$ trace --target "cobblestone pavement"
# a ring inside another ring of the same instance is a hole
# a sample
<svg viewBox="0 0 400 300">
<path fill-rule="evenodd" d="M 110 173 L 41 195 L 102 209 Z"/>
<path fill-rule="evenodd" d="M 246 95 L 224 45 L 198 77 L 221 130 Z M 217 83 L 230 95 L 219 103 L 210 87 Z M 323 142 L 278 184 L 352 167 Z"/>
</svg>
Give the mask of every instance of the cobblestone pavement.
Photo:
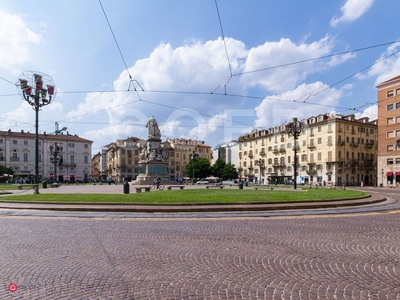
<svg viewBox="0 0 400 300">
<path fill-rule="evenodd" d="M 0 299 L 392 299 L 400 299 L 400 212 L 381 212 L 356 215 L 277 217 L 273 218 L 177 219 L 107 219 L 19 217 L 0 217 Z"/>
</svg>

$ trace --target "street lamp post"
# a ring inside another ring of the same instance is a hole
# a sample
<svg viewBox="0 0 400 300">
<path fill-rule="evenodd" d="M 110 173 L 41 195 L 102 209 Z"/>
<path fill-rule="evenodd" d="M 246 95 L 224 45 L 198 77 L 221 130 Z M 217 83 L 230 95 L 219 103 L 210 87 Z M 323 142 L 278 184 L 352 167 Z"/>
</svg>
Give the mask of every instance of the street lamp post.
<svg viewBox="0 0 400 300">
<path fill-rule="evenodd" d="M 262 182 L 262 170 L 264 163 L 264 162 L 261 158 L 258 160 L 258 164 L 260 172 L 260 177 L 259 182 L 263 183 Z"/>
<path fill-rule="evenodd" d="M 58 145 L 56 142 L 54 146 L 52 145 L 48 148 L 50 148 L 50 153 L 53 157 L 54 171 L 54 178 L 56 184 L 58 182 L 57 175 L 57 165 L 61 162 L 62 154 L 63 147 Z"/>
<path fill-rule="evenodd" d="M 293 146 L 294 154 L 294 189 L 297 189 L 297 159 L 298 161 L 297 154 L 297 142 L 298 136 L 302 134 L 302 131 L 303 127 L 302 123 L 297 120 L 297 118 L 293 118 L 293 122 L 288 123 L 286 126 L 286 130 L 289 137 L 293 136 L 294 140 L 294 148 Z"/>
<path fill-rule="evenodd" d="M 381 187 L 383 187 L 383 182 L 384 170 L 382 167 L 381 174 Z"/>
<path fill-rule="evenodd" d="M 191 156 L 192 166 L 192 185 L 194 185 L 194 159 L 195 161 L 194 151 Z"/>
<path fill-rule="evenodd" d="M 39 187 L 38 183 L 39 173 L 39 148 L 38 127 L 38 123 L 39 109 L 43 106 L 50 104 L 55 99 L 56 93 L 56 89 L 54 83 L 52 79 L 49 75 L 38 72 L 27 71 L 23 72 L 16 85 L 21 96 L 35 110 L 35 165 L 34 188 L 34 194 L 39 194 Z M 43 87 L 46 85 L 47 89 Z"/>
</svg>

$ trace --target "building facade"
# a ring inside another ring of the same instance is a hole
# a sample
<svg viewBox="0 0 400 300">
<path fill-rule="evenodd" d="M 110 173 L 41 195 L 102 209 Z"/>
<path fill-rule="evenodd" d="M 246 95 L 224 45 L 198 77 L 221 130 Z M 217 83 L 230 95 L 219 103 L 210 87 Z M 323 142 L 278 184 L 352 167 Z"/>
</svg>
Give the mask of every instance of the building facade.
<svg viewBox="0 0 400 300">
<path fill-rule="evenodd" d="M 187 180 L 192 177 L 192 174 L 186 174 L 186 167 L 190 160 L 200 158 L 205 158 L 211 163 L 213 158 L 211 147 L 207 145 L 200 141 L 190 139 L 180 138 L 167 138 L 165 142 L 163 143 L 164 149 L 168 149 L 168 159 L 169 171 L 172 178 L 178 178 L 182 179 Z"/>
<path fill-rule="evenodd" d="M 139 173 L 139 162 L 140 158 L 139 155 L 142 147 L 146 146 L 146 140 L 135 137 L 129 137 L 126 139 L 117 139 L 116 142 L 111 143 L 103 149 L 99 159 L 99 166 L 101 167 L 99 180 L 111 180 L 116 182 L 129 181 L 134 180 Z"/>
<path fill-rule="evenodd" d="M 146 146 L 147 141 L 136 137 L 130 137 L 126 139 L 119 139 L 103 148 L 101 152 L 97 153 L 92 159 L 92 169 L 93 177 L 99 180 L 111 180 L 119 182 L 126 180 L 129 181 L 135 180 L 139 173 L 139 165 L 141 149 Z M 167 157 L 168 167 L 168 173 L 171 179 L 179 178 L 180 179 L 189 179 L 192 174 L 186 174 L 186 166 L 191 159 L 200 157 L 207 158 L 211 163 L 212 155 L 211 147 L 203 143 L 196 140 L 180 138 L 168 138 L 160 145 Z"/>
<path fill-rule="evenodd" d="M 231 141 L 231 142 L 219 145 L 214 148 L 213 155 L 213 160 L 212 164 L 214 164 L 216 160 L 220 159 L 224 161 L 226 164 L 230 163 L 236 166 L 237 168 L 238 164 L 238 151 L 239 147 L 237 141 Z"/>
<path fill-rule="evenodd" d="M 379 178 L 379 185 L 384 186 L 400 185 L 400 76 L 398 76 L 377 85 L 378 93 L 378 114 L 379 118 L 378 131 L 378 159 L 377 170 Z"/>
<path fill-rule="evenodd" d="M 239 138 L 239 162 L 238 169 L 241 179 L 271 184 L 292 184 L 294 179 L 299 184 L 313 184 L 333 186 L 350 185 L 377 185 L 376 171 L 377 147 L 376 141 L 377 133 L 377 121 L 370 122 L 367 118 L 355 119 L 354 115 L 343 116 L 339 115 L 322 114 L 301 120 L 302 126 L 301 134 L 295 139 L 287 134 L 287 123 L 264 130 L 256 130 Z M 296 150 L 297 160 L 297 175 L 294 174 L 294 150 Z"/>
<path fill-rule="evenodd" d="M 39 151 L 38 155 L 39 167 L 39 180 L 50 178 L 56 181 L 61 182 L 89 181 L 92 176 L 92 166 L 91 161 L 92 153 L 92 141 L 68 133 L 56 135 L 43 133 L 38 135 L 39 139 Z M 28 180 L 33 181 L 35 166 L 35 134 L 23 131 L 19 132 L 15 132 L 9 131 L 0 131 L 0 163 L 13 170 L 15 179 Z M 57 145 L 62 148 L 58 161 L 56 159 L 56 167 L 54 164 L 54 158 L 49 147 Z M 57 178 L 53 177 L 57 174 Z"/>
</svg>

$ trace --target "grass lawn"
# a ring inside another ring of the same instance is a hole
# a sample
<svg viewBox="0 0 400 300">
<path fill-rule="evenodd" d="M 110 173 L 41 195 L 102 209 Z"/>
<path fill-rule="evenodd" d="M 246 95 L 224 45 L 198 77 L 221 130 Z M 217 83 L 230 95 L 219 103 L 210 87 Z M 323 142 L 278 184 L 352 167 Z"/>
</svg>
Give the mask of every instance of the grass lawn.
<svg viewBox="0 0 400 300">
<path fill-rule="evenodd" d="M 306 201 L 329 200 L 360 198 L 369 195 L 364 192 L 352 190 L 330 189 L 320 188 L 308 190 L 307 189 L 289 190 L 253 190 L 247 189 L 239 190 L 207 190 L 203 189 L 179 190 L 169 190 L 128 194 L 36 194 L 22 195 L 4 196 L 0 197 L 0 201 L 22 201 L 76 203 L 111 203 L 164 204 L 217 203 L 217 204 L 236 203 L 267 202 L 287 202 Z"/>
</svg>

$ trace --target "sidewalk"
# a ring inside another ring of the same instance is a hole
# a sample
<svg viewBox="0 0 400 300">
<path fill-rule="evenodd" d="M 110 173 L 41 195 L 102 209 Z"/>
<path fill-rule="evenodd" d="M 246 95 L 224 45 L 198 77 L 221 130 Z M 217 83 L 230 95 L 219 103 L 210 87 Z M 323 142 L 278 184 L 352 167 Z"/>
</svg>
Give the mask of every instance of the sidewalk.
<svg viewBox="0 0 400 300">
<path fill-rule="evenodd" d="M 376 195 L 372 195 L 366 198 L 349 200 L 317 201 L 308 201 L 292 203 L 263 203 L 241 204 L 217 204 L 213 205 L 207 204 L 197 204 L 179 205 L 169 204 L 167 205 L 141 204 L 56 204 L 52 203 L 12 202 L 1 201 L 0 195 L 0 209 L 48 210 L 57 211 L 82 211 L 105 212 L 138 212 L 157 213 L 198 212 L 261 211 L 307 209 L 328 208 L 358 206 L 363 205 L 379 203 L 385 201 L 385 197 Z M 120 185 L 63 185 L 57 188 L 40 189 L 40 194 L 50 193 L 97 194 L 122 194 L 124 186 Z M 20 195 L 25 194 L 33 194 L 33 189 L 28 190 L 16 190 L 12 191 L 16 198 Z M 205 186 L 198 186 L 187 185 L 184 189 L 205 189 Z M 235 186 L 226 186 L 227 189 L 239 189 Z M 130 193 L 134 193 L 134 186 L 130 185 Z M 252 187 L 247 187 L 244 189 L 255 189 Z"/>
</svg>

